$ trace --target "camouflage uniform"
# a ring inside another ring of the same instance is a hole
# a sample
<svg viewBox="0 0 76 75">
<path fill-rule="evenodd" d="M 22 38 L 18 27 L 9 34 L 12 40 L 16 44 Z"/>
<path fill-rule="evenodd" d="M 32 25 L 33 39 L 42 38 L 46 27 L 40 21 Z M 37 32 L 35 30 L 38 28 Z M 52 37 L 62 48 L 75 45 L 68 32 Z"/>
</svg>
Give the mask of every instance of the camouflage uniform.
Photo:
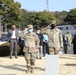
<svg viewBox="0 0 76 75">
<path fill-rule="evenodd" d="M 68 33 L 67 31 L 67 34 L 65 34 L 65 40 L 67 40 L 66 50 L 67 48 L 67 50 L 65 51 L 70 52 L 71 45 L 72 41 L 72 36 L 69 31 Z"/>
<path fill-rule="evenodd" d="M 60 31 L 59 29 L 55 27 L 54 29 L 48 28 L 49 29 L 44 29 L 43 28 L 42 33 L 46 33 L 48 36 L 48 41 L 49 53 L 52 54 L 59 54 L 59 51 L 62 46 L 63 48 L 63 41 L 61 29 Z M 52 23 L 50 24 L 54 24 L 56 23 Z"/>
<path fill-rule="evenodd" d="M 35 34 L 37 33 L 32 32 L 30 33 L 28 33 L 24 35 L 24 34 L 20 36 L 24 37 L 25 41 L 25 45 L 24 50 L 23 50 L 25 54 L 24 55 L 27 65 L 28 71 L 30 71 L 34 70 L 35 66 L 36 54 L 36 45 L 38 48 L 39 44 L 39 40 L 37 35 Z M 32 28 L 32 25 L 29 25 L 28 28 Z"/>
</svg>

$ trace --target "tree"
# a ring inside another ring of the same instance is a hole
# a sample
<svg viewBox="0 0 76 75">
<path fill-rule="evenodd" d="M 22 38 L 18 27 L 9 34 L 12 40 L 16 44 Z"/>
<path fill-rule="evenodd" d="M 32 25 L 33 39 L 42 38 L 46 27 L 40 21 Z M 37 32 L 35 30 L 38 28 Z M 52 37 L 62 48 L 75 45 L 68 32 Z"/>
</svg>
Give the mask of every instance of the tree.
<svg viewBox="0 0 76 75">
<path fill-rule="evenodd" d="M 21 24 L 21 28 L 24 28 L 28 23 L 27 24 L 28 19 L 27 14 L 28 16 L 28 11 L 27 11 L 24 9 L 22 9 L 22 15 Z"/>
<path fill-rule="evenodd" d="M 39 12 L 34 15 L 30 17 L 30 23 L 34 25 L 34 27 L 43 27 L 49 25 L 51 20 L 55 19 L 56 20 L 57 20 L 52 13 L 44 11 L 43 12 Z"/>
<path fill-rule="evenodd" d="M 29 20 L 30 22 L 30 17 L 34 16 L 37 12 L 30 12 L 24 9 L 22 9 L 22 15 L 21 26 L 22 24 L 21 28 L 23 28 L 27 26 L 29 24 L 30 24 Z"/>
<path fill-rule="evenodd" d="M 21 6 L 21 4 L 17 2 L 14 2 L 14 0 L 0 0 L 0 14 L 3 16 L 2 21 L 3 24 L 9 24 L 7 25 L 16 24 L 18 25 L 21 20 L 21 16 L 22 12 L 20 8 Z"/>
<path fill-rule="evenodd" d="M 76 8 L 72 9 L 68 12 L 68 13 L 65 19 L 64 20 L 64 21 L 69 23 L 70 24 L 76 24 Z"/>
<path fill-rule="evenodd" d="M 64 19 L 67 15 L 68 12 L 67 11 L 63 11 L 59 12 L 60 11 L 54 11 L 56 12 L 52 12 L 59 21 L 59 24 L 65 24 Z"/>
</svg>

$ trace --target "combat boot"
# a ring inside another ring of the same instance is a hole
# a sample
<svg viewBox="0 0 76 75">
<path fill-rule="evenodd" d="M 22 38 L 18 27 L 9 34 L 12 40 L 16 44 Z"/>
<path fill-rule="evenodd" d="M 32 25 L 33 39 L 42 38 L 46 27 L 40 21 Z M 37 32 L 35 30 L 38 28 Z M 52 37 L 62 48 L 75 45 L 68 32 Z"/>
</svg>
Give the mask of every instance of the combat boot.
<svg viewBox="0 0 76 75">
<path fill-rule="evenodd" d="M 30 67 L 26 67 L 29 69 L 26 71 L 27 74 L 30 73 L 31 69 Z"/>
<path fill-rule="evenodd" d="M 31 71 L 29 72 L 34 73 L 34 68 L 31 68 Z"/>
</svg>

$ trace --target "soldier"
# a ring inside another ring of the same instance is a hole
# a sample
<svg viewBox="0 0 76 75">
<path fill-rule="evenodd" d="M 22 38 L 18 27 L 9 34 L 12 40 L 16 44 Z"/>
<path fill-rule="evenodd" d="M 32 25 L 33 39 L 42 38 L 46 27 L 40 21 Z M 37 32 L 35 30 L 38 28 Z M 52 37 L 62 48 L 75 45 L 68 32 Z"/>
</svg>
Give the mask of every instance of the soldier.
<svg viewBox="0 0 76 75">
<path fill-rule="evenodd" d="M 29 72 L 33 73 L 35 68 L 35 64 L 36 56 L 36 48 L 38 48 L 39 44 L 39 40 L 37 35 L 35 35 L 37 34 L 33 32 L 33 25 L 28 25 L 28 34 L 27 32 L 24 36 L 24 34 L 19 36 L 23 37 L 25 40 L 25 44 L 24 51 L 24 55 L 26 62 L 28 71 L 27 69 L 26 73 L 31 73 Z"/>
<path fill-rule="evenodd" d="M 51 55 L 58 54 L 59 54 L 59 52 L 63 47 L 63 43 L 62 34 L 61 29 L 60 31 L 57 27 L 56 29 L 56 21 L 54 20 L 52 20 L 50 25 L 43 29 L 42 32 L 42 33 L 46 33 L 48 36 L 48 42 L 49 52 Z"/>
<path fill-rule="evenodd" d="M 65 42 L 65 46 L 64 49 L 65 53 L 70 52 L 71 45 L 72 41 L 72 36 L 69 31 L 66 33 L 64 38 L 66 43 Z"/>
</svg>

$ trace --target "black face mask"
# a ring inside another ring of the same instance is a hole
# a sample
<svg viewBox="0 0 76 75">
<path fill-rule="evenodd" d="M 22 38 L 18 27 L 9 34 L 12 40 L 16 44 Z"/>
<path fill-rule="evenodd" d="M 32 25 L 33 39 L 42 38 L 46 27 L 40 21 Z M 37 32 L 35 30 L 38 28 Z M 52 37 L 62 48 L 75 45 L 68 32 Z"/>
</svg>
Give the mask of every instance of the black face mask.
<svg viewBox="0 0 76 75">
<path fill-rule="evenodd" d="M 51 25 L 51 29 L 54 29 L 56 26 L 55 25 Z"/>
<path fill-rule="evenodd" d="M 15 28 L 12 28 L 12 30 L 15 30 Z"/>
</svg>

